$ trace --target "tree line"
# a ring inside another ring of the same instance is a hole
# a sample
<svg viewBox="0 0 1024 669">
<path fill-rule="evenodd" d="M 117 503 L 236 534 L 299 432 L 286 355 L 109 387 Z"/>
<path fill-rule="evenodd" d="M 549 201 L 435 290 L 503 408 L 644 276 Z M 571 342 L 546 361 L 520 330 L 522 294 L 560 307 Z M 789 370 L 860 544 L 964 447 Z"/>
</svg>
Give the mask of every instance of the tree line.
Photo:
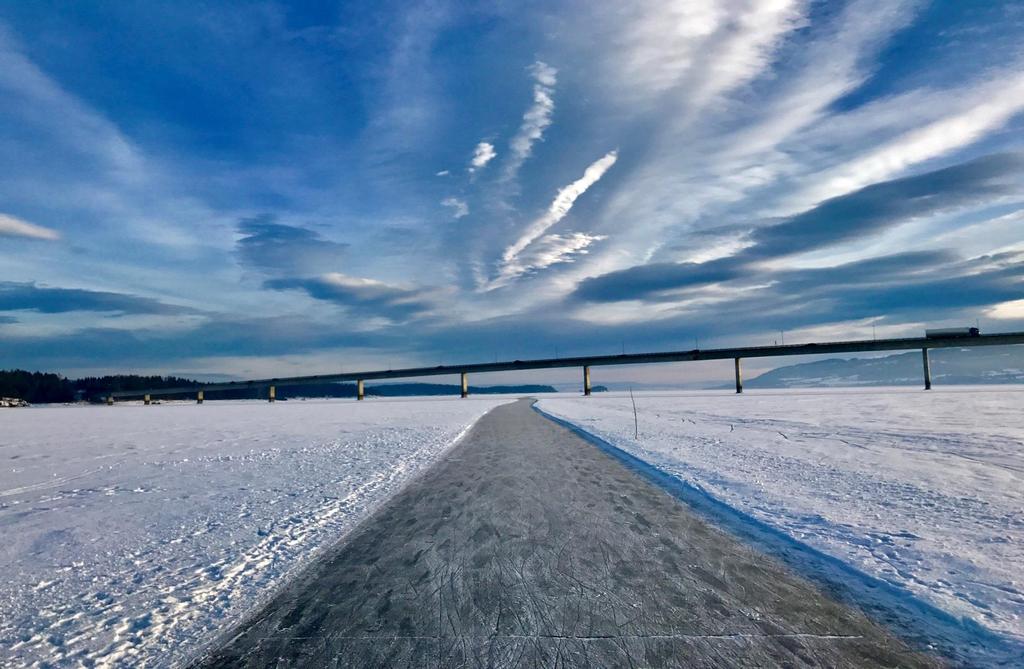
<svg viewBox="0 0 1024 669">
<path fill-rule="evenodd" d="M 31 403 L 60 403 L 81 400 L 93 402 L 99 402 L 112 392 L 157 388 L 199 386 L 198 382 L 190 379 L 168 376 L 115 375 L 70 379 L 54 373 L 34 372 L 16 369 L 14 370 L 0 370 L 0 396 L 20 398 Z"/>
<path fill-rule="evenodd" d="M 76 401 L 101 402 L 113 391 L 139 391 L 148 389 L 194 387 L 202 385 L 196 380 L 172 376 L 114 375 L 69 379 L 54 373 L 30 372 L 23 370 L 0 370 L 0 396 L 22 399 L 34 404 L 72 402 Z M 459 386 L 452 384 L 414 383 L 393 383 L 366 387 L 367 394 L 382 396 L 450 396 L 458 393 Z M 277 389 L 277 399 L 285 399 L 299 397 L 356 397 L 356 385 L 349 383 L 288 385 Z M 471 394 L 552 393 L 557 391 L 550 385 L 525 384 L 517 385 L 470 387 Z M 239 388 L 206 393 L 209 399 L 243 399 L 266 398 L 266 388 Z M 594 386 L 595 391 L 607 390 L 602 386 Z"/>
</svg>

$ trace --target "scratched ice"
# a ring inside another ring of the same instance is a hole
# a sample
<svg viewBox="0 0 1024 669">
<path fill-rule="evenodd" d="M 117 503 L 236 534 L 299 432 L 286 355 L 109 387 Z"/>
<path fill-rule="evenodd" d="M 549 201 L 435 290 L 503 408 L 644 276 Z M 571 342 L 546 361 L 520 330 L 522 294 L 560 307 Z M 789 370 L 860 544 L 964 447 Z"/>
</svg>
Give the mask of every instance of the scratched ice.
<svg viewBox="0 0 1024 669">
<path fill-rule="evenodd" d="M 1024 386 L 938 388 L 929 393 L 913 389 L 871 389 L 728 392 L 646 393 L 637 395 L 639 439 L 634 439 L 634 415 L 628 395 L 602 394 L 587 398 L 543 399 L 540 407 L 705 491 L 717 499 L 862 572 L 897 585 L 930 604 L 1021 642 L 1024 636 Z"/>
<path fill-rule="evenodd" d="M 460 399 L 413 400 L 246 402 L 103 407 L 64 407 L 5 410 L 0 417 L 0 645 L 0 665 L 123 666 L 168 666 L 177 663 L 268 595 L 290 573 L 347 532 L 407 480 L 437 458 L 482 414 L 505 399 Z"/>
</svg>

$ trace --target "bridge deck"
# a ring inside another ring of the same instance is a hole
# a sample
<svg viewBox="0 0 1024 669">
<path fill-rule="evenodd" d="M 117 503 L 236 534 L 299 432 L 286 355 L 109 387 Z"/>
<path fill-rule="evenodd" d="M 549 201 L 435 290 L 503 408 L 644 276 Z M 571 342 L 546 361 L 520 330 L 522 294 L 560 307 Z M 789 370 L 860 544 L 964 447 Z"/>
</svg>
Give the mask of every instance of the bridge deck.
<svg viewBox="0 0 1024 669">
<path fill-rule="evenodd" d="M 347 667 L 558 666 L 829 666 L 937 666 L 938 660 L 915 654 L 863 614 L 840 604 L 782 566 L 700 520 L 683 505 L 565 429 L 533 412 L 525 400 L 489 412 L 450 454 L 358 528 L 326 558 L 297 579 L 203 662 L 205 667 L 322 666 Z"/>
</svg>

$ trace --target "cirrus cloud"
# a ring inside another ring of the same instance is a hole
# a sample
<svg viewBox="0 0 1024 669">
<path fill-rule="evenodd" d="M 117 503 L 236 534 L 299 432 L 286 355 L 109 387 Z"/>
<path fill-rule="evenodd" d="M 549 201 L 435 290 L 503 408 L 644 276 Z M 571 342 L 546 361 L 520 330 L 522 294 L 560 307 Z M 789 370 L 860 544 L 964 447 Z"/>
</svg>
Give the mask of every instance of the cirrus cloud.
<svg viewBox="0 0 1024 669">
<path fill-rule="evenodd" d="M 474 153 L 469 170 L 472 173 L 482 168 L 490 162 L 497 155 L 493 144 L 482 140 L 475 148 Z"/>
<path fill-rule="evenodd" d="M 0 236 L 19 237 L 41 240 L 55 240 L 60 239 L 60 235 L 57 231 L 30 223 L 18 218 L 8 215 L 0 213 Z"/>
<path fill-rule="evenodd" d="M 433 308 L 433 304 L 427 297 L 429 291 L 420 289 L 400 286 L 368 278 L 355 277 L 336 272 L 309 278 L 272 279 L 265 282 L 266 287 L 275 290 L 302 290 L 315 299 L 331 302 L 364 316 L 383 318 L 392 321 L 402 321 L 421 316 Z"/>
<path fill-rule="evenodd" d="M 583 175 L 575 181 L 559 190 L 547 211 L 541 216 L 533 221 L 515 242 L 508 246 L 503 253 L 498 278 L 484 288 L 488 290 L 504 285 L 510 280 L 526 271 L 526 267 L 518 261 L 518 256 L 531 244 L 563 219 L 569 212 L 578 198 L 602 178 L 607 171 L 614 165 L 618 157 L 618 150 L 612 150 L 586 168 Z"/>
</svg>

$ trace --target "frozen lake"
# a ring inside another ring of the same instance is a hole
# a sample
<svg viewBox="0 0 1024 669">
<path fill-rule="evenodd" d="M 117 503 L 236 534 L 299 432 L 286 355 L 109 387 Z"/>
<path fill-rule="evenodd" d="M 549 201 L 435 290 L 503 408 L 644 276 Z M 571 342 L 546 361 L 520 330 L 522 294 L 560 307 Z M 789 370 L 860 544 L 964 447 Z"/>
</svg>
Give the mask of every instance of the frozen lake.
<svg viewBox="0 0 1024 669">
<path fill-rule="evenodd" d="M 6 667 L 47 661 L 72 666 L 93 662 L 116 666 L 167 666 L 183 659 L 270 594 L 292 571 L 334 543 L 414 475 L 439 458 L 476 419 L 506 398 L 444 399 L 421 398 L 413 400 L 242 402 L 173 403 L 147 407 L 136 405 L 10 409 L 0 413 L 0 663 Z"/>
<path fill-rule="evenodd" d="M 938 388 L 929 392 L 907 388 L 754 391 L 740 395 L 730 392 L 637 393 L 637 423 L 628 393 L 601 394 L 590 397 L 542 399 L 540 407 L 707 493 L 712 497 L 864 573 L 892 583 L 940 609 L 1024 643 L 1024 386 Z"/>
<path fill-rule="evenodd" d="M 166 666 L 188 657 L 272 594 L 298 568 L 337 541 L 414 476 L 442 456 L 481 415 L 511 397 L 305 401 L 174 403 L 157 406 L 43 407 L 2 411 L 0 420 L 0 660 L 12 665 L 105 663 L 110 666 Z M 1020 643 L 1024 635 L 1024 387 L 818 390 L 789 391 L 637 393 L 638 438 L 628 393 L 542 396 L 539 407 L 695 486 L 712 497 L 863 573 L 893 584 L 932 605 Z"/>
</svg>

